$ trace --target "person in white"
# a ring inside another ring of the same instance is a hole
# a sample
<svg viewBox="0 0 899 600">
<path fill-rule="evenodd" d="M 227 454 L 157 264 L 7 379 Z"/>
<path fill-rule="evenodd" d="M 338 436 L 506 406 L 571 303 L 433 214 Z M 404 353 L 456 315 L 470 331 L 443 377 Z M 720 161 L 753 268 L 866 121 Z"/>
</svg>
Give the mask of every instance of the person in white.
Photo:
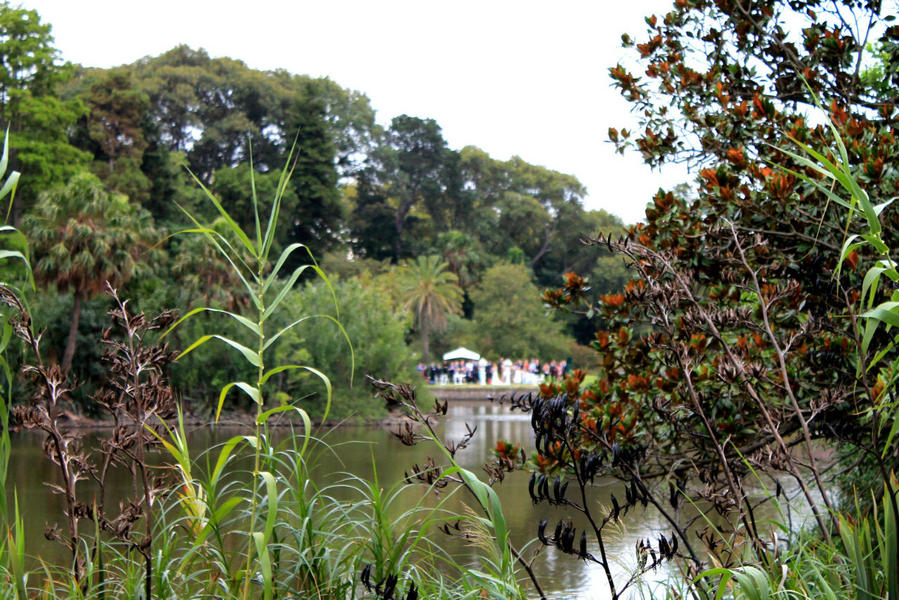
<svg viewBox="0 0 899 600">
<path fill-rule="evenodd" d="M 512 361 L 507 358 L 502 363 L 502 382 L 507 385 L 511 384 L 511 375 Z"/>
</svg>

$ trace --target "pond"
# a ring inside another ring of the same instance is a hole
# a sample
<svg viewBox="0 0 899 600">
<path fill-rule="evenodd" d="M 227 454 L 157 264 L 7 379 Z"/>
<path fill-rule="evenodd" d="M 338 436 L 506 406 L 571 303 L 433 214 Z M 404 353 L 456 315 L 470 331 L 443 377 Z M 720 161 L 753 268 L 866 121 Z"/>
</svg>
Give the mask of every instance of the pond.
<svg viewBox="0 0 899 600">
<path fill-rule="evenodd" d="M 325 432 L 323 436 L 334 450 L 320 453 L 313 475 L 316 479 L 335 481 L 345 472 L 370 479 L 376 470 L 382 488 L 390 488 L 403 479 L 413 463 L 423 464 L 429 456 L 439 459 L 439 450 L 426 442 L 407 448 L 384 427 L 340 426 Z M 10 484 L 15 486 L 26 525 L 29 553 L 53 560 L 61 557 L 61 546 L 44 539 L 43 532 L 47 525 L 64 525 L 60 499 L 50 494 L 44 482 L 55 482 L 55 472 L 41 450 L 43 438 L 36 434 L 14 434 L 10 466 Z M 458 453 L 457 458 L 462 465 L 480 475 L 485 475 L 481 466 L 489 460 L 498 439 L 521 445 L 529 452 L 533 447 L 533 436 L 528 415 L 492 403 L 452 401 L 440 429 L 447 440 L 460 439 L 465 435 L 467 424 L 478 429 L 469 446 Z M 562 553 L 554 548 L 544 548 L 534 562 L 534 569 L 546 592 L 553 598 L 607 598 L 608 594 L 604 573 L 599 566 Z M 527 489 L 528 475 L 517 471 L 496 486 L 516 546 L 521 548 L 535 537 L 539 520 L 548 519 L 550 531 L 559 518 L 573 518 L 578 526 L 578 515 L 572 510 L 532 504 Z M 610 537 L 607 547 L 619 579 L 626 579 L 636 561 L 635 544 L 639 538 L 658 538 L 660 532 L 670 536 L 672 530 L 651 507 L 644 510 L 638 506 L 626 515 L 618 532 Z M 240 433 L 235 428 L 196 429 L 189 435 L 194 454 Z M 463 564 L 478 565 L 475 551 L 457 538 L 448 538 L 436 530 L 434 534 Z M 611 492 L 622 499 L 625 493 L 616 481 L 596 481 L 593 501 L 608 505 Z M 117 473 L 108 495 L 122 497 L 130 493 L 134 481 L 128 473 Z M 425 491 L 424 485 L 406 486 L 401 500 L 411 507 Z M 664 586 L 668 572 L 649 573 L 644 589 Z M 459 511 L 474 504 L 474 500 L 459 494 L 452 500 Z M 85 435 L 85 446 L 95 444 L 100 432 Z M 286 428 L 275 428 L 272 434 L 277 437 L 289 435 Z M 540 544 L 535 543 L 528 550 L 527 556 Z M 596 547 L 589 551 L 598 554 Z"/>
</svg>

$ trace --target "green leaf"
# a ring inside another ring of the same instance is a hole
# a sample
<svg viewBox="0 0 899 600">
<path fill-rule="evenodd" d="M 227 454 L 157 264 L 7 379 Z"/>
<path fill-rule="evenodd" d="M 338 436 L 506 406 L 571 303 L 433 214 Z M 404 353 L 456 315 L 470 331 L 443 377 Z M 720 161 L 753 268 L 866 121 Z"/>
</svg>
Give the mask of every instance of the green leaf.
<svg viewBox="0 0 899 600">
<path fill-rule="evenodd" d="M 899 197 L 894 196 L 886 201 L 875 206 L 874 208 L 875 212 L 878 216 Z"/>
<path fill-rule="evenodd" d="M 255 448 L 258 444 L 258 440 L 253 436 L 238 435 L 231 438 L 223 445 L 210 477 L 209 484 L 214 491 L 218 483 L 220 477 L 229 459 L 231 454 L 237 445 L 242 442 L 246 442 Z"/>
<path fill-rule="evenodd" d="M 237 342 L 223 336 L 215 334 L 201 336 L 186 349 L 179 354 L 176 360 L 180 359 L 204 343 L 211 339 L 217 339 L 231 346 L 240 352 L 252 366 L 257 367 L 261 366 L 261 358 L 258 353 Z"/>
<path fill-rule="evenodd" d="M 864 234 L 860 236 L 871 245 L 872 245 L 879 254 L 887 254 L 889 251 L 889 249 L 886 245 L 881 239 L 879 235 L 869 234 Z"/>
<path fill-rule="evenodd" d="M 283 300 L 287 294 L 293 287 L 301 274 L 308 268 L 312 268 L 312 265 L 302 265 L 296 269 L 288 280 L 282 287 L 276 296 L 272 301 L 265 309 L 262 316 L 263 321 L 269 317 Z"/>
<path fill-rule="evenodd" d="M 717 592 L 715 596 L 715 600 L 721 600 L 726 592 L 727 586 L 732 574 L 730 570 L 722 567 L 707 570 L 701 573 L 694 579 L 694 583 L 697 583 L 703 579 L 715 576 L 720 576 L 719 584 Z"/>
<path fill-rule="evenodd" d="M 260 568 L 263 577 L 264 591 L 264 599 L 269 600 L 272 598 L 273 591 L 272 586 L 272 572 L 271 561 L 262 532 L 252 532 L 252 536 L 259 561 Z"/>
<path fill-rule="evenodd" d="M 352 344 L 347 332 L 341 323 L 333 316 L 325 314 L 318 314 L 314 315 L 308 315 L 293 322 L 281 329 L 265 342 L 262 350 L 266 349 L 285 333 L 295 326 L 307 320 L 320 318 L 332 321 L 340 330 L 349 345 L 351 353 L 351 361 L 354 365 L 354 354 Z"/>
<path fill-rule="evenodd" d="M 312 253 L 305 244 L 297 243 L 292 243 L 282 251 L 277 262 L 272 270 L 269 274 L 264 283 L 261 291 L 264 294 L 268 289 L 277 279 L 277 275 L 284 264 L 291 254 L 298 249 L 305 248 L 312 259 Z"/>
<path fill-rule="evenodd" d="M 191 176 L 203 191 L 222 217 L 223 217 L 229 228 L 243 244 L 254 258 L 258 258 L 259 254 L 258 250 L 252 243 L 249 238 L 239 225 L 238 225 L 211 192 L 194 173 L 188 170 Z"/>
<path fill-rule="evenodd" d="M 2 198 L 9 194 L 13 197 L 20 177 L 20 173 L 16 171 L 13 171 L 4 183 L 0 191 L 0 198 Z"/>
<path fill-rule="evenodd" d="M 861 314 L 860 318 L 872 319 L 894 326 L 899 326 L 899 302 L 885 302 L 872 309 Z"/>
<path fill-rule="evenodd" d="M 260 474 L 266 484 L 267 494 L 267 513 L 264 534 L 264 539 L 266 546 L 271 539 L 277 516 L 279 501 L 279 497 L 277 487 L 274 476 L 269 472 L 263 470 Z"/>
<path fill-rule="evenodd" d="M 294 159 L 297 143 L 297 139 L 295 138 L 286 160 L 286 167 L 282 170 L 270 213 L 260 254 L 261 261 L 265 262 L 274 240 L 277 221 L 279 216 L 281 201 L 285 190 L 295 167 L 295 163 Z"/>
<path fill-rule="evenodd" d="M 256 189 L 252 147 L 252 138 L 248 136 L 249 158 L 249 172 L 250 176 L 251 198 L 253 208 L 256 237 L 259 255 L 261 256 L 262 244 L 262 237 L 259 213 L 258 197 Z"/>
<path fill-rule="evenodd" d="M 207 307 L 200 307 L 192 310 L 187 313 L 174 322 L 160 337 L 165 337 L 179 325 L 194 315 L 203 312 L 210 312 L 224 314 L 230 317 L 243 325 L 252 331 L 255 335 L 259 335 L 260 330 L 257 324 L 246 318 L 238 314 L 229 311 Z"/>
<path fill-rule="evenodd" d="M 260 380 L 260 385 L 264 384 L 272 375 L 289 370 L 304 370 L 316 376 L 322 381 L 326 388 L 327 399 L 325 408 L 322 416 L 322 420 L 326 419 L 329 413 L 332 397 L 332 386 L 328 377 L 323 373 L 315 368 L 303 365 L 281 365 L 266 372 Z"/>
<path fill-rule="evenodd" d="M 220 416 L 224 401 L 227 394 L 233 387 L 237 387 L 246 393 L 256 404 L 261 406 L 263 403 L 263 399 L 260 390 L 256 387 L 242 381 L 238 381 L 234 382 L 231 382 L 224 386 L 221 390 L 217 406 L 215 421 L 217 422 Z"/>
<path fill-rule="evenodd" d="M 875 295 L 877 291 L 881 274 L 887 269 L 880 264 L 877 264 L 868 269 L 863 280 L 861 295 L 862 299 L 868 296 L 867 306 L 871 307 L 874 301 Z"/>
<path fill-rule="evenodd" d="M 856 234 L 854 234 L 847 237 L 842 246 L 840 253 L 836 271 L 836 275 L 839 275 L 844 262 L 851 252 L 859 247 L 863 244 L 854 242 L 860 237 Z"/>
<path fill-rule="evenodd" d="M 9 125 L 7 125 L 5 132 L 3 145 L 2 156 L 0 156 L 0 177 L 5 175 L 8 166 L 9 150 Z"/>
</svg>

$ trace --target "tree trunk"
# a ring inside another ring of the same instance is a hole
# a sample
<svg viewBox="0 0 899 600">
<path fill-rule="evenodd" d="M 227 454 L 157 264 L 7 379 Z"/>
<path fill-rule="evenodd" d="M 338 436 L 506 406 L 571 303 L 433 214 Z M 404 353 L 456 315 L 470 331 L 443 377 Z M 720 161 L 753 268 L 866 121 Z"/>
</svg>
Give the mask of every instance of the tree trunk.
<svg viewBox="0 0 899 600">
<path fill-rule="evenodd" d="M 394 216 L 395 233 L 394 244 L 394 261 L 398 264 L 404 251 L 403 250 L 402 237 L 405 226 L 405 220 L 414 203 L 414 199 L 404 195 L 401 200 L 399 205 L 395 211 Z"/>
<path fill-rule="evenodd" d="M 395 226 L 394 249 L 394 262 L 398 264 L 402 254 L 402 235 L 404 227 L 404 217 L 400 214 L 399 210 L 396 211 L 394 224 Z"/>
<path fill-rule="evenodd" d="M 71 368 L 74 356 L 82 301 L 82 296 L 79 292 L 75 292 L 73 296 L 74 300 L 73 304 L 69 331 L 65 349 L 61 365 L 61 369 L 66 375 Z"/>
<path fill-rule="evenodd" d="M 424 364 L 429 364 L 429 330 L 427 321 L 422 320 L 422 335 L 423 353 L 422 360 Z"/>
</svg>

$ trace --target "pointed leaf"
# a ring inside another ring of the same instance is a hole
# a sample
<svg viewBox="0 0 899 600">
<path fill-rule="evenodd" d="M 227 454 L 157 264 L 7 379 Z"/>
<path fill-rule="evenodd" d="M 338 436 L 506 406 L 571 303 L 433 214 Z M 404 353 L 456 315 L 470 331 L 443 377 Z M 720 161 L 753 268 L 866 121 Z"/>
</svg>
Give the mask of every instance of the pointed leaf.
<svg viewBox="0 0 899 600">
<path fill-rule="evenodd" d="M 188 171 L 195 182 L 202 190 L 215 207 L 219 213 L 224 219 L 230 229 L 253 256 L 258 258 L 259 254 L 247 235 L 222 206 L 218 200 L 194 173 L 189 170 Z"/>
<path fill-rule="evenodd" d="M 228 391 L 234 387 L 237 387 L 246 393 L 256 404 L 261 406 L 263 402 L 262 396 L 259 389 L 245 382 L 239 381 L 229 383 L 222 388 L 219 398 L 216 412 L 215 421 L 217 422 L 220 416 L 224 401 Z"/>
<path fill-rule="evenodd" d="M 177 320 L 163 333 L 161 337 L 165 337 L 181 323 L 194 315 L 203 312 L 210 312 L 223 314 L 235 320 L 247 328 L 256 335 L 259 335 L 260 330 L 258 325 L 245 317 L 229 311 L 207 307 L 199 307 L 188 312 Z"/>
<path fill-rule="evenodd" d="M 224 342 L 239 351 L 247 360 L 253 366 L 258 368 L 261 364 L 261 358 L 257 353 L 241 344 L 223 336 L 212 334 L 214 335 L 206 335 L 202 336 L 195 341 L 186 349 L 179 354 L 176 360 L 180 359 L 204 343 L 211 339 L 217 339 Z"/>
<path fill-rule="evenodd" d="M 277 275 L 289 256 L 296 250 L 301 248 L 305 248 L 309 254 L 310 258 L 313 256 L 305 244 L 297 243 L 291 244 L 282 251 L 277 262 L 265 281 L 262 288 L 262 293 L 265 293 L 268 289 L 277 279 Z"/>
<path fill-rule="evenodd" d="M 290 370 L 304 370 L 318 377 L 325 385 L 327 397 L 326 405 L 322 419 L 326 419 L 330 409 L 332 394 L 332 386 L 328 377 L 323 373 L 315 368 L 303 365 L 283 365 L 272 369 L 265 373 L 260 380 L 260 385 L 264 384 L 270 377 L 278 373 Z"/>
</svg>

